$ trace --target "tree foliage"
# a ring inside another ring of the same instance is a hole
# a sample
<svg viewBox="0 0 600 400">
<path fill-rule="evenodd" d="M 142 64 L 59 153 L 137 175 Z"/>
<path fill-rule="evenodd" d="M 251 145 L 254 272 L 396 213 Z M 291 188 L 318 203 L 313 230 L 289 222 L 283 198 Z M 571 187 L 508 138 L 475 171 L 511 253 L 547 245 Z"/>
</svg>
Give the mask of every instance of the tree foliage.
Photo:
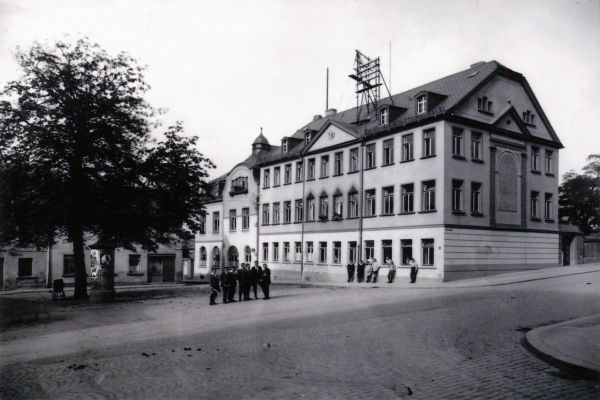
<svg viewBox="0 0 600 400">
<path fill-rule="evenodd" d="M 87 297 L 84 257 L 84 238 L 86 234 L 94 235 L 119 247 L 131 248 L 135 243 L 153 250 L 158 244 L 186 238 L 198 229 L 204 211 L 200 200 L 205 195 L 207 170 L 214 165 L 197 150 L 198 137 L 184 137 L 182 124 L 178 123 L 163 132 L 164 140 L 157 142 L 151 135 L 158 127 L 155 110 L 143 99 L 149 88 L 143 77 L 144 69 L 125 53 L 112 56 L 85 38 L 71 44 L 61 41 L 51 46 L 36 43 L 27 51 L 17 50 L 17 60 L 23 75 L 18 79 L 8 83 L 0 96 L 0 244 L 18 247 L 45 247 L 65 237 L 74 243 L 76 297 Z"/>
<path fill-rule="evenodd" d="M 600 155 L 591 155 L 587 157 L 588 164 L 583 168 L 584 174 L 578 174 L 573 171 L 567 172 L 563 177 L 563 182 L 559 188 L 559 213 L 561 217 L 567 217 L 570 222 L 578 226 L 584 234 L 588 235 L 598 230 L 600 226 Z"/>
</svg>

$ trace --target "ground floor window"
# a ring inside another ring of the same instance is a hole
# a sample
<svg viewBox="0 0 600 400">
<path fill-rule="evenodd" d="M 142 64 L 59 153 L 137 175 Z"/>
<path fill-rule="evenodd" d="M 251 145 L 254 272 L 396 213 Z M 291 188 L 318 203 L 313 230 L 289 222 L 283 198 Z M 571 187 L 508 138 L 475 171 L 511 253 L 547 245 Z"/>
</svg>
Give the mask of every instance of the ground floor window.
<svg viewBox="0 0 600 400">
<path fill-rule="evenodd" d="M 250 263 L 252 260 L 251 249 L 249 246 L 245 246 L 244 251 L 244 258 L 246 263 Z"/>
<path fill-rule="evenodd" d="M 341 262 L 341 242 L 338 241 L 334 241 L 333 244 L 333 264 L 340 264 Z"/>
<path fill-rule="evenodd" d="M 434 263 L 434 240 L 432 239 L 422 239 L 422 265 L 425 266 L 432 266 Z"/>
<path fill-rule="evenodd" d="M 405 240 L 401 240 L 401 261 L 403 265 L 408 265 L 408 262 L 412 257 L 413 259 L 412 240 L 410 239 L 403 239 Z"/>
<path fill-rule="evenodd" d="M 213 249 L 212 254 L 212 262 L 213 262 L 212 266 L 215 267 L 219 267 L 220 265 L 220 251 L 218 247 L 216 245 Z"/>
<path fill-rule="evenodd" d="M 302 249 L 302 243 L 300 242 L 295 242 L 295 247 L 294 260 L 297 262 L 301 262 L 301 261 L 302 253 L 301 255 Z"/>
<path fill-rule="evenodd" d="M 381 262 L 386 262 L 387 259 L 392 259 L 392 240 L 382 240 L 382 258 Z"/>
<path fill-rule="evenodd" d="M 263 261 L 268 261 L 269 248 L 268 250 L 268 248 L 269 246 L 267 242 L 263 242 L 262 247 L 263 251 L 262 252 L 262 257 Z"/>
<path fill-rule="evenodd" d="M 139 254 L 130 254 L 129 257 L 129 272 L 132 273 L 140 273 L 141 271 L 141 267 L 140 263 L 141 259 L 141 255 Z"/>
<path fill-rule="evenodd" d="M 355 241 L 350 241 L 348 244 L 348 263 L 351 264 L 357 262 L 357 242 Z"/>
<path fill-rule="evenodd" d="M 18 276 L 21 277 L 25 277 L 32 276 L 32 263 L 33 259 L 31 258 L 19 258 L 18 261 Z"/>
<path fill-rule="evenodd" d="M 277 242 L 273 242 L 273 261 L 279 261 L 279 243 Z"/>
<path fill-rule="evenodd" d="M 372 240 L 366 240 L 365 243 L 365 259 L 367 260 L 374 257 L 374 241 Z"/>
<path fill-rule="evenodd" d="M 283 260 L 284 262 L 288 262 L 290 261 L 289 257 L 290 249 L 290 243 L 288 242 L 284 242 L 283 245 Z"/>
<path fill-rule="evenodd" d="M 319 262 L 322 263 L 326 263 L 327 261 L 327 242 L 319 242 Z"/>
<path fill-rule="evenodd" d="M 75 267 L 74 256 L 72 255 L 64 255 L 63 258 L 63 275 L 74 275 L 75 273 Z"/>
<path fill-rule="evenodd" d="M 206 249 L 205 247 L 201 247 L 200 250 L 200 256 L 199 265 L 202 266 L 206 266 L 207 258 L 207 254 Z"/>
<path fill-rule="evenodd" d="M 314 246 L 312 241 L 308 241 L 310 242 L 306 242 L 306 250 L 307 262 L 313 262 L 313 260 Z"/>
</svg>

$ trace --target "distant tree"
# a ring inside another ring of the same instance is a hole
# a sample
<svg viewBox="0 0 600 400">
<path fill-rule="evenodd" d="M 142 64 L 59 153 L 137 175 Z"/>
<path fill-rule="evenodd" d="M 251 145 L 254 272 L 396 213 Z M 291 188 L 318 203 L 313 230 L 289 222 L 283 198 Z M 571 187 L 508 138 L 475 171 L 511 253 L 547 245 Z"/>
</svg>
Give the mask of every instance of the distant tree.
<svg viewBox="0 0 600 400">
<path fill-rule="evenodd" d="M 578 226 L 585 235 L 596 232 L 600 226 L 600 155 L 591 155 L 587 157 L 588 164 L 583 168 L 584 174 L 578 174 L 573 171 L 567 172 L 563 177 L 563 182 L 559 188 L 559 213 L 561 217 L 567 217 L 570 222 Z"/>
<path fill-rule="evenodd" d="M 200 200 L 205 195 L 207 171 L 214 164 L 196 150 L 198 137 L 184 137 L 181 122 L 167 129 L 160 142 L 152 138 L 151 131 L 156 128 L 155 111 L 143 98 L 149 87 L 144 80 L 143 69 L 130 57 L 123 53 L 113 57 L 85 38 L 71 44 L 60 41 L 51 46 L 36 43 L 27 51 L 17 50 L 17 61 L 23 73 L 19 79 L 8 83 L 0 95 L 0 244 L 17 247 L 47 247 L 61 238 L 67 238 L 73 243 L 75 267 L 75 298 L 87 297 L 87 281 L 84 256 L 84 236 L 92 234 L 119 247 L 132 248 L 134 243 L 149 249 L 155 249 L 158 244 L 189 237 L 199 227 L 204 211 Z"/>
</svg>

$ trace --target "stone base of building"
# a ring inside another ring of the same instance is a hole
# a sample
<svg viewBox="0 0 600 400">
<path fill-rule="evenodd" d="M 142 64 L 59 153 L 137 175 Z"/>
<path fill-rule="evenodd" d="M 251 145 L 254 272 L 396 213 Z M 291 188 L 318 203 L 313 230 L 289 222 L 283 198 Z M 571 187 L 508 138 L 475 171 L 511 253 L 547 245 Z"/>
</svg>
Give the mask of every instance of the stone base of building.
<svg viewBox="0 0 600 400">
<path fill-rule="evenodd" d="M 95 289 L 90 289 L 89 296 L 90 302 L 95 303 L 100 303 L 111 302 L 115 300 L 116 294 L 115 290 Z"/>
</svg>

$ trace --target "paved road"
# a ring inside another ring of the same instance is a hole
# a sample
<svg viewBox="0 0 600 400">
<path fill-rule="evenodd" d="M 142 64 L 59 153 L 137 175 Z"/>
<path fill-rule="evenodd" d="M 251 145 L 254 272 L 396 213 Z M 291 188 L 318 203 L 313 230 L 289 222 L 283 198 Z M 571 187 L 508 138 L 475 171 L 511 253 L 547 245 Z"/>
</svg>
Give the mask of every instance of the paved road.
<svg viewBox="0 0 600 400">
<path fill-rule="evenodd" d="M 494 287 L 462 289 L 404 290 L 382 288 L 344 289 L 275 287 L 271 301 L 256 301 L 209 307 L 202 288 L 179 297 L 113 304 L 107 307 L 89 306 L 71 309 L 52 323 L 11 327 L 3 330 L 0 369 L 0 398 L 178 399 L 193 398 L 230 399 L 381 399 L 413 398 L 420 399 L 597 399 L 600 395 L 600 383 L 580 380 L 562 373 L 528 353 L 521 344 L 525 331 L 534 327 L 600 312 L 600 272 Z"/>
</svg>

